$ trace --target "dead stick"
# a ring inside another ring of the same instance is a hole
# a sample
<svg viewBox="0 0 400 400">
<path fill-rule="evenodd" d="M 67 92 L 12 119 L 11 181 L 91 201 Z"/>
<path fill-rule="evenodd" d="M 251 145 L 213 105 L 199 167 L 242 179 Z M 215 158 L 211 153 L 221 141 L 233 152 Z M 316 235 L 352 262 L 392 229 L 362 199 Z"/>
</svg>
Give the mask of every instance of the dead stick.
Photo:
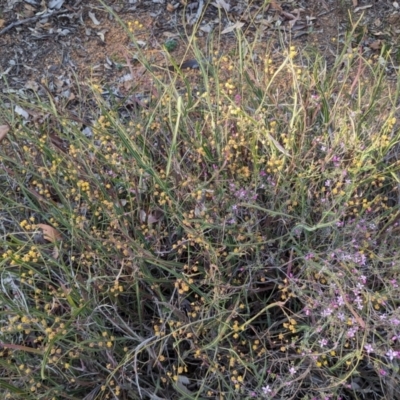
<svg viewBox="0 0 400 400">
<path fill-rule="evenodd" d="M 365 68 L 365 64 L 363 67 L 362 64 L 362 58 L 361 60 L 362 52 L 361 47 L 360 45 L 359 52 L 359 65 L 357 73 L 351 86 L 349 93 L 350 96 L 353 96 L 353 92 L 355 89 L 355 87 L 360 78 L 360 77 L 363 72 Z"/>
<path fill-rule="evenodd" d="M 57 11 L 49 12 L 48 13 L 37 15 L 33 17 L 13 22 L 2 30 L 0 31 L 0 35 L 4 34 L 5 33 L 13 28 L 27 23 L 34 22 L 38 20 L 63 13 L 69 11 L 67 10 L 61 10 Z"/>
</svg>

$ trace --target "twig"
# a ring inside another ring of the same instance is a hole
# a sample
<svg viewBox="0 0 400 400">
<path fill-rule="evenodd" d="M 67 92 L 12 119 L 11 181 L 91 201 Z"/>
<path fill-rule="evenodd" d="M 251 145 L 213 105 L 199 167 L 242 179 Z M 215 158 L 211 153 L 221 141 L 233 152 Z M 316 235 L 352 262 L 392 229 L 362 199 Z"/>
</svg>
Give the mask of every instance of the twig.
<svg viewBox="0 0 400 400">
<path fill-rule="evenodd" d="M 134 80 L 134 76 L 133 69 L 131 63 L 129 59 L 128 53 L 127 53 L 126 49 L 123 49 L 124 56 L 126 60 L 128 68 L 129 68 L 132 80 L 133 78 Z"/>
<path fill-rule="evenodd" d="M 359 64 L 357 73 L 351 86 L 349 93 L 350 96 L 353 96 L 353 91 L 354 91 L 358 81 L 359 81 L 360 77 L 363 72 L 365 68 L 365 64 L 363 67 L 361 58 L 362 52 L 361 47 L 360 45 L 359 52 Z"/>
<path fill-rule="evenodd" d="M 319 13 L 318 15 L 317 13 L 317 17 L 320 17 L 330 13 L 335 10 L 336 10 L 337 7 L 335 7 L 331 9 L 324 12 Z"/>
<path fill-rule="evenodd" d="M 43 14 L 37 15 L 36 16 L 17 21 L 14 22 L 9 25 L 2 30 L 0 32 L 0 36 L 13 28 L 27 23 L 34 22 L 41 19 L 67 12 L 67 10 L 57 10 L 59 11 L 54 11 Z"/>
</svg>

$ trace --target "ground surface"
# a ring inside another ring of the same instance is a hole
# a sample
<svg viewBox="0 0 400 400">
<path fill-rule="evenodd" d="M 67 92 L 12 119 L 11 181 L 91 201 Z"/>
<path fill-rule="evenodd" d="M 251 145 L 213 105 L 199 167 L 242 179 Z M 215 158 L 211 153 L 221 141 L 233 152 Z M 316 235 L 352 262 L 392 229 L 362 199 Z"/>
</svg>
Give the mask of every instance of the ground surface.
<svg viewBox="0 0 400 400">
<path fill-rule="evenodd" d="M 217 0 L 213 2 L 193 1 L 182 2 L 159 0 L 147 1 L 125 0 L 105 0 L 103 4 L 96 0 L 60 0 L 38 1 L 6 0 L 0 8 L 0 73 L 2 78 L 0 87 L 3 92 L 19 90 L 35 90 L 41 82 L 56 96 L 60 95 L 72 99 L 76 98 L 75 82 L 99 82 L 123 91 L 135 85 L 142 91 L 140 77 L 142 72 L 134 61 L 136 49 L 130 37 L 110 12 L 114 12 L 131 30 L 149 63 L 162 66 L 166 66 L 164 45 L 173 38 L 179 46 L 170 54 L 178 63 L 188 57 L 186 37 L 196 28 L 199 47 L 206 51 L 216 51 L 226 53 L 236 45 L 236 31 L 227 29 L 235 24 L 255 51 L 254 57 L 263 52 L 265 45 L 275 38 L 277 47 L 284 39 L 284 45 L 292 44 L 298 47 L 313 45 L 330 60 L 337 54 L 345 35 L 356 21 L 361 20 L 357 29 L 360 47 L 367 57 L 379 55 L 382 46 L 392 47 L 392 54 L 396 58 L 400 25 L 400 9 L 397 2 L 385 1 L 336 1 L 332 0 L 318 1 L 229 1 Z M 126 53 L 132 63 L 133 71 L 127 65 Z M 129 74 L 134 71 L 136 76 L 132 78 Z"/>
</svg>

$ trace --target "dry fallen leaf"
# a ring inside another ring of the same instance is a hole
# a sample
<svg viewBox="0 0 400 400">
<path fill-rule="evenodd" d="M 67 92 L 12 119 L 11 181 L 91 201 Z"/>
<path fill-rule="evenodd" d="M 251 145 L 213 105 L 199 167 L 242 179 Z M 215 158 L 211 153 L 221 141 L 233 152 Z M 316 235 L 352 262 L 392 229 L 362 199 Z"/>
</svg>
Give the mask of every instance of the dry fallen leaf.
<svg viewBox="0 0 400 400">
<path fill-rule="evenodd" d="M 140 220 L 141 222 L 145 222 L 147 217 L 147 213 L 143 210 L 142 211 L 141 209 L 139 214 Z"/>
<path fill-rule="evenodd" d="M 35 91 L 37 91 L 39 90 L 39 86 L 37 82 L 33 80 L 28 80 L 25 84 L 25 88 Z"/>
<path fill-rule="evenodd" d="M 0 19 L 0 28 L 2 28 L 5 24 L 5 20 L 4 19 Z"/>
<path fill-rule="evenodd" d="M 361 6 L 354 9 L 354 12 L 357 12 L 362 11 L 366 9 L 370 8 L 374 5 L 370 4 L 369 5 Z"/>
<path fill-rule="evenodd" d="M 164 214 L 162 210 L 158 209 L 155 209 L 148 213 L 147 214 L 144 210 L 140 210 L 139 215 L 141 222 L 146 222 L 146 220 L 148 224 L 152 224 L 157 222 L 159 221 L 163 218 Z"/>
<path fill-rule="evenodd" d="M 276 0 L 271 0 L 270 3 L 271 7 L 274 11 L 278 11 L 280 12 L 282 11 L 282 7 L 278 4 Z"/>
<path fill-rule="evenodd" d="M 52 253 L 51 253 L 53 258 L 56 259 L 58 259 L 59 255 L 59 248 L 58 250 L 57 246 L 54 246 Z"/>
<path fill-rule="evenodd" d="M 29 18 L 35 15 L 35 8 L 27 4 L 25 4 L 24 7 L 24 18 Z"/>
<path fill-rule="evenodd" d="M 103 29 L 100 31 L 96 32 L 96 34 L 100 37 L 103 42 L 105 42 L 105 35 L 108 31 L 108 29 Z"/>
<path fill-rule="evenodd" d="M 223 0 L 216 0 L 212 3 L 211 4 L 217 8 L 222 8 L 227 12 L 229 12 L 230 8 L 230 4 L 227 3 Z"/>
<path fill-rule="evenodd" d="M 60 233 L 54 228 L 49 225 L 45 224 L 36 224 L 34 228 L 38 228 L 42 229 L 44 239 L 48 241 L 53 243 L 62 239 L 62 237 Z"/>
<path fill-rule="evenodd" d="M 94 13 L 93 13 L 89 11 L 88 14 L 88 15 L 92 21 L 94 25 L 100 25 L 100 23 L 97 19 Z"/>
<path fill-rule="evenodd" d="M 166 31 L 161 34 L 167 38 L 179 38 L 179 34 L 178 36 L 177 34 L 173 32 Z"/>
<path fill-rule="evenodd" d="M 59 10 L 62 6 L 65 0 L 50 0 L 48 4 L 48 8 L 52 9 L 56 9 Z"/>
<path fill-rule="evenodd" d="M 237 21 L 236 23 L 228 27 L 221 32 L 221 34 L 225 34 L 234 31 L 235 29 L 239 29 L 244 26 L 244 23 Z"/>
<path fill-rule="evenodd" d="M 25 119 L 28 119 L 29 117 L 29 113 L 22 108 L 20 106 L 16 105 L 14 110 L 16 113 L 17 114 L 21 116 Z"/>
<path fill-rule="evenodd" d="M 149 214 L 147 219 L 149 224 L 151 224 L 155 223 L 159 221 L 163 218 L 164 214 L 164 212 L 160 209 L 155 209 Z"/>
<path fill-rule="evenodd" d="M 372 42 L 369 45 L 369 47 L 373 50 L 380 50 L 382 47 L 382 41 L 380 40 L 376 40 Z"/>
<path fill-rule="evenodd" d="M 200 28 L 200 30 L 204 32 L 209 33 L 211 32 L 213 28 L 211 24 L 209 22 L 208 24 L 202 25 Z"/>
<path fill-rule="evenodd" d="M 397 13 L 390 15 L 387 19 L 388 23 L 392 25 L 393 24 L 398 24 L 400 21 L 400 14 L 398 13 Z"/>
<path fill-rule="evenodd" d="M 173 12 L 175 11 L 175 7 L 170 3 L 167 3 L 167 7 L 166 8 L 168 12 Z"/>
<path fill-rule="evenodd" d="M 0 125 L 0 142 L 5 138 L 10 129 L 11 128 L 7 125 Z"/>
</svg>

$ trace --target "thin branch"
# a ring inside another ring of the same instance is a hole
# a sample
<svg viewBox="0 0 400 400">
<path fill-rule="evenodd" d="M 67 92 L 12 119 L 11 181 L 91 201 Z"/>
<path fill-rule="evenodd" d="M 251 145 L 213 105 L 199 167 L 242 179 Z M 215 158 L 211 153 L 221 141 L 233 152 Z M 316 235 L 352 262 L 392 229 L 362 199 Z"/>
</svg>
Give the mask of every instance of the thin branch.
<svg viewBox="0 0 400 400">
<path fill-rule="evenodd" d="M 36 16 L 17 21 L 14 22 L 10 24 L 6 27 L 0 31 L 0 36 L 13 28 L 27 23 L 34 22 L 41 19 L 67 12 L 69 10 L 59 10 L 57 11 L 53 11 L 42 14 L 36 15 Z"/>
</svg>

